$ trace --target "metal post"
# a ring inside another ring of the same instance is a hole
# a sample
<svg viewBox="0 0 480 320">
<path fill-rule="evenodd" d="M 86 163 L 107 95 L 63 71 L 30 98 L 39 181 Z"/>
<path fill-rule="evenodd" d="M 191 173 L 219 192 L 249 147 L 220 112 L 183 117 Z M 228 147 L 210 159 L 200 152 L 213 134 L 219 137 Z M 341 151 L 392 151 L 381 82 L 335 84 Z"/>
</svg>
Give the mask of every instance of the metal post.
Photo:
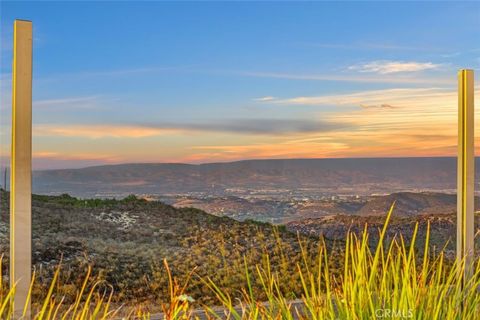
<svg viewBox="0 0 480 320">
<path fill-rule="evenodd" d="M 458 262 L 465 258 L 465 268 L 462 275 L 464 283 L 472 276 L 473 268 L 474 238 L 474 137 L 474 77 L 473 70 L 460 70 L 458 74 L 458 102 L 459 106 L 458 117 L 458 156 L 457 179 L 457 256 Z"/>
<path fill-rule="evenodd" d="M 15 287 L 15 294 L 13 300 L 13 305 L 14 318 L 18 318 L 25 314 L 26 319 L 30 318 L 30 302 L 28 301 L 32 267 L 31 262 L 31 168 L 32 146 L 32 23 L 29 21 L 15 20 L 14 25 L 13 77 L 12 84 L 13 91 L 12 96 L 12 136 L 10 198 L 10 287 Z"/>
</svg>

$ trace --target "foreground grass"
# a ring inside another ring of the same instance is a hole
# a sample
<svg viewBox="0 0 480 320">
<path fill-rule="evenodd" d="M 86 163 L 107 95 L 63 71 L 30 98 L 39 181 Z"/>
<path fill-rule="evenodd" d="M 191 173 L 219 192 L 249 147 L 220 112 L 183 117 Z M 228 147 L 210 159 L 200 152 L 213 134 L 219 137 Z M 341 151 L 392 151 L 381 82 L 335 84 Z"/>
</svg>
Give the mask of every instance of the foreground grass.
<svg viewBox="0 0 480 320">
<path fill-rule="evenodd" d="M 271 266 L 269 255 L 265 253 L 265 263 L 252 267 L 245 258 L 245 277 L 239 293 L 233 292 L 210 278 L 198 276 L 195 270 L 182 278 L 184 282 L 180 284 L 172 274 L 165 261 L 165 266 L 168 277 L 169 298 L 156 307 L 169 319 L 185 319 L 196 318 L 192 311 L 192 299 L 188 294 L 188 284 L 191 278 L 197 278 L 209 288 L 217 300 L 215 305 L 222 306 L 221 310 L 204 305 L 202 307 L 211 319 L 249 319 L 477 319 L 480 312 L 480 259 L 471 266 L 465 266 L 464 261 L 449 263 L 442 253 L 434 256 L 429 253 L 429 228 L 426 237 L 423 255 L 419 257 L 415 249 L 418 225 L 408 247 L 401 236 L 393 239 L 386 239 L 386 231 L 393 210 L 389 211 L 384 228 L 380 232 L 378 245 L 373 250 L 369 245 L 368 232 L 358 236 L 353 233 L 348 235 L 344 250 L 344 269 L 341 275 L 331 272 L 329 260 L 331 255 L 325 245 L 320 245 L 316 263 L 312 264 L 304 244 L 299 237 L 303 260 L 297 263 L 296 270 L 288 270 L 298 278 L 301 288 L 300 295 L 285 291 L 283 283 L 287 280 Z M 140 306 L 134 307 L 111 306 L 115 292 L 102 281 L 98 281 L 90 276 L 90 268 L 84 278 L 83 285 L 77 289 L 75 302 L 64 304 L 64 298 L 56 293 L 60 267 L 53 278 L 43 303 L 35 305 L 33 319 L 115 319 L 121 315 L 125 318 L 150 318 L 149 309 Z M 12 313 L 10 301 L 13 292 L 2 288 L 0 295 L 0 318 L 8 318 Z M 461 276 L 467 267 L 472 271 L 472 277 L 465 282 Z M 260 285 L 261 293 L 253 289 L 254 283 Z"/>
</svg>

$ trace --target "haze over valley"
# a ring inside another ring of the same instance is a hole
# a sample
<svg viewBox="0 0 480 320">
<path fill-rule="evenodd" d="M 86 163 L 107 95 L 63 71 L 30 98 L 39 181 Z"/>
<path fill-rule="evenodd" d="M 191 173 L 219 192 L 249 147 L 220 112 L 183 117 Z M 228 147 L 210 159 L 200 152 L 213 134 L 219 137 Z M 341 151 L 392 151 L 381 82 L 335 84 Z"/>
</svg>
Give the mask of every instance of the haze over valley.
<svg viewBox="0 0 480 320">
<path fill-rule="evenodd" d="M 100 166 L 75 169 L 36 171 L 34 175 L 34 192 L 41 194 L 57 195 L 66 193 L 80 198 L 123 198 L 131 193 L 148 200 L 157 200 L 178 208 L 193 207 L 218 216 L 227 216 L 241 221 L 249 219 L 277 224 L 283 224 L 293 221 L 335 215 L 384 215 L 393 202 L 397 201 L 396 215 L 447 214 L 455 212 L 456 198 L 454 194 L 456 185 L 456 159 L 447 157 L 432 158 L 370 158 L 348 159 L 301 159 L 249 160 L 225 163 L 210 163 L 197 165 L 187 164 L 127 164 Z"/>
<path fill-rule="evenodd" d="M 196 194 L 245 196 L 252 195 L 279 195 L 289 193 L 292 197 L 313 196 L 367 195 L 384 194 L 401 191 L 445 191 L 452 192 L 456 186 L 456 158 L 438 157 L 436 158 L 369 158 L 249 160 L 233 162 L 200 164 L 162 163 L 108 165 L 74 169 L 35 171 L 33 180 L 34 191 L 47 194 L 63 192 L 82 197 L 105 197 L 133 193 L 145 193 L 154 195 L 175 194 Z"/>
</svg>

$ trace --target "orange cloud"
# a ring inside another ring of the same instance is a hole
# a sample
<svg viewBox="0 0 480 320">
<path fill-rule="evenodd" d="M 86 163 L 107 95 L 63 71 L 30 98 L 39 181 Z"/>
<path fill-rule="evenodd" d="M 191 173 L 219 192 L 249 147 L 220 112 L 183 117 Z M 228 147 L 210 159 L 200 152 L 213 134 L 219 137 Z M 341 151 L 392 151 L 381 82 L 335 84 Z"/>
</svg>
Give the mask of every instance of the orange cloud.
<svg viewBox="0 0 480 320">
<path fill-rule="evenodd" d="M 271 97 L 258 103 L 283 104 L 282 108 L 303 105 L 312 106 L 308 120 L 284 119 L 269 121 L 259 119 L 236 121 L 208 124 L 188 124 L 176 127 L 172 124 L 158 127 L 149 127 L 130 125 L 86 125 L 36 126 L 34 135 L 38 135 L 44 149 L 52 152 L 37 152 L 35 157 L 85 160 L 98 159 L 102 162 L 137 162 L 141 161 L 162 162 L 198 162 L 229 161 L 250 158 L 320 158 L 353 157 L 443 156 L 456 154 L 457 134 L 457 94 L 455 88 L 398 88 L 309 97 L 295 97 L 281 100 Z M 50 148 L 49 138 L 56 135 L 87 138 L 73 148 L 74 154 L 65 156 L 61 146 Z M 113 144 L 105 148 L 104 141 L 90 139 L 111 138 L 136 138 L 136 140 L 123 140 L 121 144 Z M 324 106 L 347 106 L 348 108 L 330 108 L 328 113 L 315 107 Z M 98 150 L 109 154 L 97 155 L 90 150 Z M 475 132 L 480 141 L 480 126 Z M 480 120 L 480 109 L 475 116 Z"/>
<path fill-rule="evenodd" d="M 56 136 L 77 137 L 81 137 L 93 139 L 106 138 L 140 138 L 179 133 L 184 131 L 180 129 L 158 128 L 138 126 L 105 125 L 79 125 L 57 126 L 49 125 L 47 126 L 36 126 L 34 129 L 34 135 L 43 136 Z"/>
<path fill-rule="evenodd" d="M 195 161 L 204 161 L 225 159 L 230 160 L 246 158 L 353 157 L 392 157 L 415 156 L 454 156 L 457 151 L 457 90 L 434 88 L 414 88 L 412 89 L 391 89 L 367 91 L 340 95 L 331 95 L 315 97 L 302 97 L 273 101 L 286 105 L 305 104 L 314 106 L 320 105 L 358 106 L 360 108 L 348 111 L 344 109 L 328 113 L 320 112 L 316 115 L 327 124 L 333 122 L 340 124 L 337 130 L 322 132 L 299 133 L 281 137 L 276 141 L 262 142 L 257 139 L 255 143 L 238 145 L 205 146 L 194 148 L 203 152 L 194 154 L 187 159 Z M 480 110 L 476 109 L 476 118 L 480 119 Z M 478 127 L 476 134 L 480 141 L 480 127 Z M 476 96 L 480 93 L 477 87 Z"/>
<path fill-rule="evenodd" d="M 185 158 L 186 161 L 193 162 L 201 162 L 221 160 L 221 161 L 242 159 L 249 158 L 310 158 L 314 157 L 318 158 L 331 157 L 337 152 L 348 149 L 348 145 L 339 142 L 315 140 L 296 143 L 286 140 L 286 141 L 275 143 L 257 143 L 242 145 L 205 146 L 196 146 L 191 149 L 202 152 L 196 152 Z"/>
<path fill-rule="evenodd" d="M 435 88 L 393 88 L 395 89 L 372 90 L 343 94 L 315 96 L 303 96 L 284 99 L 273 99 L 266 102 L 290 105 L 305 105 L 320 106 L 324 105 L 337 106 L 377 106 L 386 105 L 398 107 L 429 106 L 448 103 L 450 101 L 456 101 L 457 92 L 451 89 Z"/>
<path fill-rule="evenodd" d="M 32 153 L 32 157 L 35 159 L 46 159 L 46 160 L 50 159 L 66 161 L 74 161 L 95 160 L 110 163 L 121 162 L 122 158 L 114 155 L 94 153 L 66 153 L 50 151 L 37 151 Z"/>
</svg>

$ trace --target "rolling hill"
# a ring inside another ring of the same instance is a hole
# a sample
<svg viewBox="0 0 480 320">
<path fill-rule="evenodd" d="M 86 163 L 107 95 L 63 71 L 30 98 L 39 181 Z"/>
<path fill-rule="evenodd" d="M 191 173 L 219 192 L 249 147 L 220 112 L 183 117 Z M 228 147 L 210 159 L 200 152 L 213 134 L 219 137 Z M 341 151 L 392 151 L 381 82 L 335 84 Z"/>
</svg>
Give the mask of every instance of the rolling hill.
<svg viewBox="0 0 480 320">
<path fill-rule="evenodd" d="M 55 196 L 44 196 L 34 195 L 32 206 L 32 226 L 33 260 L 38 281 L 34 291 L 34 301 L 44 301 L 40 298 L 47 292 L 48 282 L 61 261 L 62 266 L 60 294 L 64 294 L 69 302 L 73 299 L 89 266 L 93 267 L 94 277 L 105 282 L 105 288 L 112 286 L 116 293 L 115 302 L 130 303 L 145 301 L 161 301 L 169 296 L 167 275 L 163 266 L 163 259 L 167 259 L 173 274 L 182 283 L 194 268 L 197 277 L 191 279 L 188 293 L 200 302 L 211 302 L 215 300 L 213 293 L 197 276 L 211 277 L 216 283 L 220 283 L 234 292 L 239 291 L 245 276 L 245 261 L 254 271 L 255 266 L 262 263 L 264 254 L 270 252 L 275 270 L 281 264 L 279 254 L 275 251 L 275 246 L 281 246 L 282 254 L 287 255 L 293 264 L 301 261 L 300 246 L 296 235 L 282 228 L 275 228 L 271 225 L 250 221 L 241 222 L 225 217 L 214 216 L 197 209 L 189 208 L 178 209 L 159 202 L 150 202 L 131 196 L 121 200 L 103 200 L 99 199 L 81 200 L 67 195 Z M 1 191 L 0 252 L 3 256 L 2 264 L 3 280 L 8 280 L 9 250 L 9 194 Z M 316 241 L 308 237 L 301 237 L 305 244 L 313 246 Z M 292 290 L 300 289 L 299 281 L 292 281 Z M 286 277 L 290 276 L 285 268 Z"/>
<path fill-rule="evenodd" d="M 359 210 L 353 213 L 357 215 L 384 215 L 395 201 L 395 214 L 400 216 L 426 214 L 441 214 L 456 213 L 456 195 L 454 194 L 433 193 L 425 192 L 421 193 L 405 192 L 401 192 L 388 195 L 371 197 Z"/>
<path fill-rule="evenodd" d="M 162 264 L 164 258 L 168 260 L 171 270 L 181 283 L 193 269 L 198 276 L 189 280 L 188 293 L 200 303 L 215 303 L 215 297 L 199 277 L 209 277 L 234 295 L 238 294 L 245 281 L 245 263 L 254 274 L 256 265 L 266 263 L 265 254 L 270 256 L 268 262 L 283 280 L 285 292 L 301 292 L 301 282 L 296 272 L 292 272 L 303 260 L 299 239 L 304 246 L 308 261 L 313 262 L 318 260 L 318 248 L 324 236 L 330 255 L 332 272 L 340 274 L 342 269 L 342 249 L 347 231 L 361 232 L 367 222 L 371 233 L 372 245 L 375 245 L 377 231 L 383 224 L 385 216 L 344 214 L 305 219 L 291 222 L 284 226 L 274 227 L 269 224 L 247 220 L 242 222 L 226 217 L 213 216 L 195 208 L 176 208 L 157 201 L 148 201 L 131 196 L 120 200 L 108 199 L 77 199 L 65 194 L 60 196 L 33 195 L 33 260 L 39 281 L 34 289 L 34 297 L 39 302 L 47 290 L 48 282 L 60 261 L 62 266 L 60 293 L 72 300 L 82 280 L 88 266 L 93 267 L 94 277 L 113 287 L 116 292 L 116 303 L 138 303 L 144 301 L 160 301 L 168 296 L 168 279 Z M 416 222 L 420 222 L 419 239 L 420 251 L 425 234 L 427 220 L 431 222 L 432 245 L 438 249 L 455 238 L 455 216 L 451 214 L 434 214 L 400 215 L 395 214 L 388 233 L 390 238 L 401 232 L 408 241 Z M 6 281 L 8 273 L 9 246 L 8 239 L 8 193 L 1 191 L 0 249 L 3 255 L 2 268 Z M 421 208 L 425 207 L 424 203 L 445 204 L 451 201 L 450 196 L 440 195 L 429 195 L 427 200 L 418 200 L 416 195 L 400 194 L 397 198 L 415 199 Z M 452 241 L 447 250 L 448 257 L 453 257 Z M 252 285 L 261 293 L 261 283 L 256 282 Z"/>
<path fill-rule="evenodd" d="M 456 188 L 456 158 L 369 158 L 353 159 L 304 159 L 274 160 L 248 160 L 228 163 L 188 164 L 125 164 L 90 167 L 81 169 L 72 169 L 36 171 L 33 177 L 34 189 L 35 193 L 67 193 L 78 196 L 89 197 L 101 194 L 156 193 L 216 192 L 231 188 L 268 189 L 296 189 L 307 188 L 335 193 L 343 188 L 357 193 L 388 193 L 415 189 L 428 190 L 443 190 Z"/>
</svg>

